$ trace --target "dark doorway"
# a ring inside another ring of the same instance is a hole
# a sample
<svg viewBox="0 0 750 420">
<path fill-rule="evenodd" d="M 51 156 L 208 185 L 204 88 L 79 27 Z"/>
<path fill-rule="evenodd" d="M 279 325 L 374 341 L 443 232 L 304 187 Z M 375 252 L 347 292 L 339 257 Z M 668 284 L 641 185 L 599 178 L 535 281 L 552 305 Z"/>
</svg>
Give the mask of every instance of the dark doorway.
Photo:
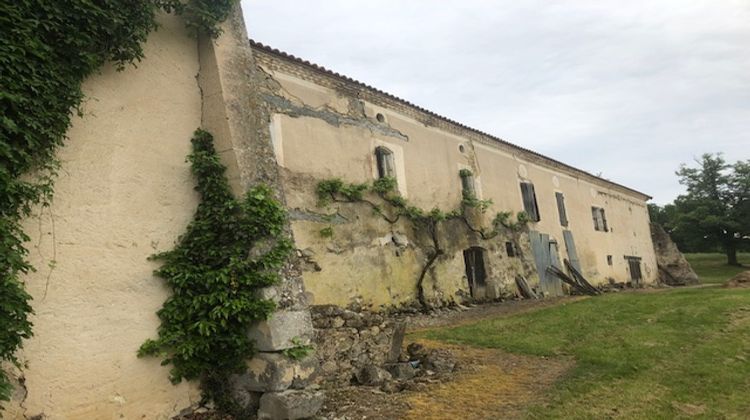
<svg viewBox="0 0 750 420">
<path fill-rule="evenodd" d="M 641 265 L 641 257 L 625 256 L 625 258 L 628 262 L 631 279 L 633 285 L 637 285 L 641 283 L 642 278 Z"/>
<path fill-rule="evenodd" d="M 484 297 L 484 293 L 486 282 L 486 271 L 484 259 L 485 250 L 480 247 L 472 247 L 463 251 L 466 274 L 468 281 L 471 294 L 473 298 L 477 298 Z"/>
</svg>

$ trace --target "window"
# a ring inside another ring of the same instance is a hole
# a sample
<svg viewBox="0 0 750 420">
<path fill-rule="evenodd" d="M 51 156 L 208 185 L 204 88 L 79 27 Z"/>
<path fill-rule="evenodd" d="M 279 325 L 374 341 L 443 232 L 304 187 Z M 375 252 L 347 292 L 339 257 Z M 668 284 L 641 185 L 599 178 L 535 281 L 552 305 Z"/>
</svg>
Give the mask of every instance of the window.
<svg viewBox="0 0 750 420">
<path fill-rule="evenodd" d="M 607 255 L 607 264 L 610 266 L 614 265 L 613 264 L 613 260 L 612 255 Z"/>
<path fill-rule="evenodd" d="M 388 177 L 392 178 L 396 178 L 393 154 L 390 150 L 384 147 L 377 147 L 375 150 L 376 161 L 378 172 L 378 178 L 384 178 Z"/>
<path fill-rule="evenodd" d="M 517 254 L 516 250 L 513 243 L 509 241 L 505 243 L 507 256 L 510 257 L 515 257 Z"/>
<path fill-rule="evenodd" d="M 522 194 L 524 208 L 525 212 L 529 215 L 530 220 L 537 222 L 540 221 L 540 215 L 538 209 L 537 201 L 533 184 L 528 182 L 521 182 L 520 186 Z"/>
<path fill-rule="evenodd" d="M 608 230 L 606 218 L 604 209 L 599 207 L 592 207 L 592 215 L 595 231 L 602 231 L 607 232 Z"/>
<path fill-rule="evenodd" d="M 476 194 L 475 181 L 473 175 L 471 171 L 467 169 L 463 169 L 459 171 L 459 175 L 461 179 L 462 189 L 462 196 L 469 199 L 476 198 Z"/>
<path fill-rule="evenodd" d="M 568 222 L 563 194 L 559 192 L 555 193 L 559 217 L 561 226 L 566 227 L 568 226 Z"/>
</svg>

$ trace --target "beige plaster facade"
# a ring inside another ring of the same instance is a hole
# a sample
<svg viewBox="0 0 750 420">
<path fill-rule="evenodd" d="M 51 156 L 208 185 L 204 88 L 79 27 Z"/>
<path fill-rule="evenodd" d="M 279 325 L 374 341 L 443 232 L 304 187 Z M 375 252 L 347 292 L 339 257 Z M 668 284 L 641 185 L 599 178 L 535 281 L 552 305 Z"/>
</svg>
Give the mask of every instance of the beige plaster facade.
<svg viewBox="0 0 750 420">
<path fill-rule="evenodd" d="M 136 352 L 143 340 L 154 336 L 159 321 L 155 313 L 169 294 L 164 284 L 151 273 L 158 265 L 146 260 L 150 254 L 169 249 L 190 221 L 198 200 L 185 157 L 190 151 L 189 138 L 201 122 L 201 97 L 195 78 L 199 68 L 196 40 L 188 36 L 180 19 L 164 15 L 161 29 L 151 34 L 144 48 L 145 60 L 121 72 L 107 66 L 82 85 L 86 98 L 82 118 L 75 118 L 68 134 L 69 139 L 58 155 L 62 164 L 51 207 L 38 210 L 38 217 L 25 223 L 25 230 L 32 238 L 29 244 L 31 261 L 38 270 L 24 279 L 33 298 L 34 337 L 25 342 L 21 357 L 29 366 L 24 371 L 26 395 L 16 416 L 41 414 L 50 419 L 165 418 L 199 399 L 195 386 L 185 383 L 175 386 L 168 381 L 168 370 L 155 359 L 137 359 Z"/>
<path fill-rule="evenodd" d="M 293 221 L 291 228 L 302 262 L 305 290 L 293 267 L 286 270 L 284 284 L 269 293 L 283 310 L 304 311 L 308 297 L 315 304 L 331 303 L 346 306 L 355 302 L 379 308 L 413 303 L 417 296 L 416 283 L 430 254 L 430 238 L 406 220 L 388 224 L 364 204 L 340 204 L 319 208 L 314 190 L 320 180 L 336 177 L 352 182 L 371 182 L 377 175 L 373 150 L 380 145 L 392 150 L 399 192 L 420 208 L 456 209 L 461 201 L 460 168 L 474 172 L 479 196 L 495 202 L 488 215 L 469 215 L 474 227 L 486 225 L 494 211 L 523 210 L 518 181 L 534 182 L 542 220 L 530 227 L 558 239 L 561 254 L 566 253 L 553 192 L 565 193 L 568 216 L 584 273 L 591 281 L 626 280 L 630 277 L 624 255 L 641 257 L 645 283 L 654 281 L 656 264 L 648 228 L 646 196 L 459 125 L 386 94 L 257 46 L 251 56 L 239 11 L 224 25 L 224 35 L 216 41 L 189 37 L 179 17 L 161 16 L 162 27 L 151 35 L 144 47 L 145 60 L 119 73 L 108 66 L 84 83 L 84 116 L 75 119 L 59 155 L 62 165 L 52 204 L 25 222 L 31 261 L 38 270 L 25 278 L 34 309 L 34 337 L 26 342 L 19 356 L 28 366 L 19 373 L 19 388 L 2 418 L 21 418 L 42 415 L 47 419 L 169 418 L 199 400 L 195 384 L 172 385 L 158 359 L 138 359 L 135 352 L 144 340 L 155 336 L 159 324 L 156 313 L 170 292 L 152 273 L 156 266 L 147 256 L 169 249 L 188 224 L 198 203 L 187 161 L 192 133 L 199 126 L 212 132 L 235 191 L 239 194 L 258 181 L 278 186 L 279 197 L 285 199 Z M 491 239 L 483 239 L 457 219 L 440 224 L 441 255 L 423 277 L 425 298 L 436 304 L 505 297 L 516 293 L 515 277 L 524 276 L 534 286 L 540 282 L 528 233 L 503 232 Z M 483 247 L 488 282 L 471 290 L 466 278 L 463 251 L 471 247 Z M 590 206 L 605 208 L 611 231 L 593 231 Z M 333 238 L 321 237 L 321 228 L 333 227 Z M 519 253 L 514 257 L 507 256 L 507 242 Z"/>
<path fill-rule="evenodd" d="M 314 304 L 336 304 L 345 306 L 355 301 L 379 307 L 403 304 L 415 299 L 417 279 L 431 248 L 404 220 L 392 225 L 376 216 L 367 205 L 337 203 L 325 208 L 318 207 L 314 189 L 319 181 L 338 177 L 348 182 L 371 182 L 378 177 L 374 148 L 385 145 L 392 153 L 400 193 L 416 206 L 428 210 L 435 207 L 449 211 L 460 207 L 462 196 L 460 169 L 469 169 L 474 173 L 477 196 L 494 202 L 480 224 L 486 226 L 497 211 L 524 211 L 520 182 L 526 181 L 534 184 L 541 220 L 529 225 L 529 230 L 544 234 L 557 243 L 560 259 L 569 257 L 562 230 L 571 231 L 583 273 L 591 283 L 632 281 L 627 257 L 639 257 L 643 284 L 655 281 L 657 273 L 646 205 L 647 195 L 608 181 L 446 119 L 383 92 L 262 45 L 254 44 L 256 60 L 277 84 L 277 89 L 265 96 L 274 111 L 270 124 L 275 151 L 282 170 L 289 208 L 293 210 L 295 239 L 312 265 L 303 277 Z M 437 302 L 463 301 L 470 293 L 462 252 L 471 245 L 486 248 L 487 290 L 479 293 L 479 298 L 497 298 L 516 294 L 515 276 L 522 275 L 539 288 L 539 272 L 535 268 L 528 232 L 513 239 L 506 234 L 492 240 L 483 240 L 460 223 L 448 222 L 442 233 L 445 251 L 428 274 L 426 295 Z M 608 226 L 607 231 L 596 231 L 592 216 L 592 207 L 604 208 Z M 561 226 L 555 192 L 563 193 L 569 226 Z M 508 257 L 505 246 L 506 241 L 516 242 L 522 256 Z M 391 238 L 404 234 L 411 245 L 398 247 Z M 319 231 L 329 225 L 333 230 L 333 237 L 323 237 Z"/>
<path fill-rule="evenodd" d="M 165 14 L 159 17 L 160 28 L 150 35 L 143 48 L 145 57 L 136 67 L 129 66 L 121 73 L 108 65 L 81 86 L 86 96 L 82 117 L 74 119 L 65 146 L 58 151 L 61 168 L 50 207 L 37 209 L 36 216 L 25 221 L 31 263 L 38 269 L 24 278 L 32 298 L 34 333 L 18 354 L 27 367 L 16 373 L 17 389 L 9 404 L 4 404 L 3 418 L 86 419 L 167 419 L 198 403 L 200 396 L 196 383 L 171 384 L 167 367 L 162 367 L 158 358 L 136 358 L 137 350 L 146 339 L 156 337 L 159 321 L 156 314 L 170 293 L 163 281 L 151 274 L 158 264 L 147 260 L 150 255 L 170 249 L 193 217 L 198 200 L 188 162 L 193 132 L 200 126 L 212 132 L 235 193 L 240 194 L 259 182 L 278 188 L 278 173 L 270 143 L 267 120 L 260 106 L 254 76 L 256 72 L 239 5 L 222 27 L 223 33 L 216 41 L 189 35 L 181 18 Z M 304 295 L 300 281 L 287 274 L 277 291 L 279 308 L 307 309 L 297 296 Z"/>
</svg>

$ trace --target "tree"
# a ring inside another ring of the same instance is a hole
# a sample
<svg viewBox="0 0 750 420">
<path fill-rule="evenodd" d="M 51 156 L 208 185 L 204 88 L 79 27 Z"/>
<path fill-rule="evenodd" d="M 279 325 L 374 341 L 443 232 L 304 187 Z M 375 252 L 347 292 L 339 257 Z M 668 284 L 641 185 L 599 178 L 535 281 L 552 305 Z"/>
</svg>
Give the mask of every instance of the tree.
<svg viewBox="0 0 750 420">
<path fill-rule="evenodd" d="M 733 165 L 727 164 L 721 154 L 704 154 L 701 158 L 696 160 L 697 167 L 692 167 L 682 164 L 676 173 L 680 183 L 686 186 L 687 192 L 675 200 L 673 214 L 668 214 L 666 207 L 654 211 L 657 221 L 666 220 L 670 231 L 685 244 L 687 249 L 695 248 L 720 247 L 726 253 L 728 265 L 738 265 L 737 251 L 750 237 L 750 161 L 738 161 Z"/>
</svg>

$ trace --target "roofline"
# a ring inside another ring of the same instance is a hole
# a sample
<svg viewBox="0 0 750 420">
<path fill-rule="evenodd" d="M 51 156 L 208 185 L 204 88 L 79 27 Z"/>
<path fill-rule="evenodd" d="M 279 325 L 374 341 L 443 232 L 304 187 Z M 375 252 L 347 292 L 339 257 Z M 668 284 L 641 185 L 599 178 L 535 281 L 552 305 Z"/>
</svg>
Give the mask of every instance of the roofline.
<svg viewBox="0 0 750 420">
<path fill-rule="evenodd" d="M 490 139 L 498 143 L 527 153 L 580 174 L 646 198 L 646 202 L 654 197 L 649 195 L 615 182 L 600 177 L 529 149 L 524 148 L 495 136 L 433 112 L 394 95 L 371 86 L 347 76 L 338 73 L 316 64 L 251 39 L 248 39 L 252 48 L 308 68 L 308 69 L 324 75 L 356 86 L 399 103 L 459 128 Z"/>
</svg>

